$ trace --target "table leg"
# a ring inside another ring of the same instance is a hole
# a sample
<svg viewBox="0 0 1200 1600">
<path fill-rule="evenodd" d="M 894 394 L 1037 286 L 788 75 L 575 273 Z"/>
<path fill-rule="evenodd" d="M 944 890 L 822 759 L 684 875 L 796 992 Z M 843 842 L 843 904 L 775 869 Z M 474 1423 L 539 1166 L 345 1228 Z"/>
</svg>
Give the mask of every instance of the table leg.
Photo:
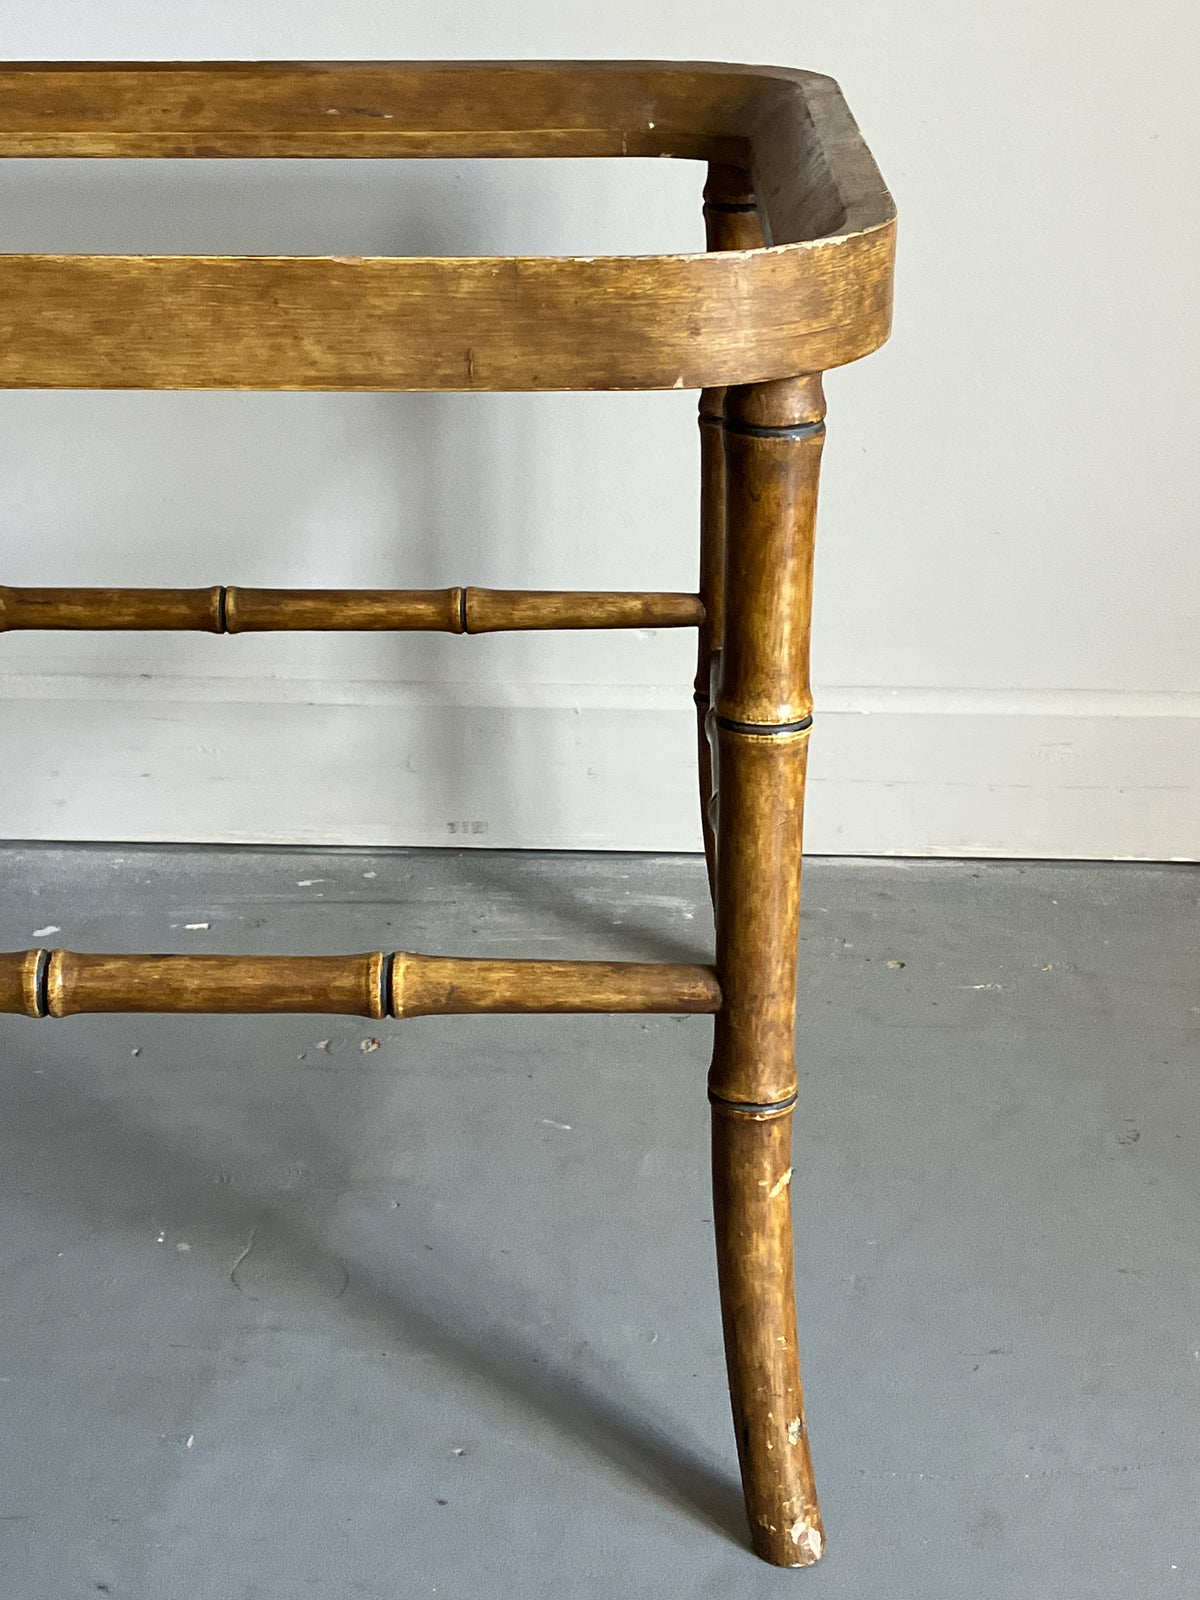
<svg viewBox="0 0 1200 1600">
<path fill-rule="evenodd" d="M 803 378 L 727 390 L 724 422 L 727 513 L 725 625 L 715 717 L 721 791 L 717 835 L 717 970 L 723 993 L 710 1076 L 717 1258 L 734 1424 L 754 1547 L 762 1558 L 777 1565 L 806 1565 L 820 1559 L 824 1538 L 811 1464 L 797 1349 L 790 1192 L 792 1118 L 797 1089 L 794 1053 L 795 996 L 804 783 L 811 711 L 808 666 L 813 531 L 824 412 L 819 378 Z"/>
</svg>

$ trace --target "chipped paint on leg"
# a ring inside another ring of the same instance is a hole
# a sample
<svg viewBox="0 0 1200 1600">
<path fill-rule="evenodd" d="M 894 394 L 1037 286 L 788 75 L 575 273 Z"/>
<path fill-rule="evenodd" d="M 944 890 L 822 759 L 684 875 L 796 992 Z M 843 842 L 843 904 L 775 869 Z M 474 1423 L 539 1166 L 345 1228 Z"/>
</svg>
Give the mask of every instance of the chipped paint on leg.
<svg viewBox="0 0 1200 1600">
<path fill-rule="evenodd" d="M 791 1539 L 801 1557 L 799 1564 L 807 1564 L 820 1560 L 823 1548 L 823 1536 L 820 1529 L 809 1525 L 803 1518 L 799 1518 L 792 1525 L 789 1531 Z"/>
<path fill-rule="evenodd" d="M 768 1189 L 768 1198 L 775 1199 L 790 1186 L 794 1169 L 790 1167 L 771 1185 L 767 1179 L 759 1180 L 759 1186 Z"/>
</svg>

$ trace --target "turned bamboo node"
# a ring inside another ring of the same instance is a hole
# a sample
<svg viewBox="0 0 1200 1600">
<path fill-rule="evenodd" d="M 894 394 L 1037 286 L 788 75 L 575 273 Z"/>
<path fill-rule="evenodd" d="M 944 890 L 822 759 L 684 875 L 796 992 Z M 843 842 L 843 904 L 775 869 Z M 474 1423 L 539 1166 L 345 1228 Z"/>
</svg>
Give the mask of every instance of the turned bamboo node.
<svg viewBox="0 0 1200 1600">
<path fill-rule="evenodd" d="M 725 415 L 727 425 L 772 430 L 814 426 L 824 419 L 826 412 L 822 373 L 810 373 L 760 383 L 729 386 L 726 392 Z"/>
</svg>

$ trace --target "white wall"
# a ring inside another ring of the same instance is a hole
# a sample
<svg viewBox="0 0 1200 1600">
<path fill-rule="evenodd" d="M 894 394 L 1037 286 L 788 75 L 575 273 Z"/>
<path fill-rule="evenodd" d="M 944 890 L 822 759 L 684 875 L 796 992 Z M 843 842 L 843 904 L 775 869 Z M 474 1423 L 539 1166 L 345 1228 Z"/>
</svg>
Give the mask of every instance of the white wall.
<svg viewBox="0 0 1200 1600">
<path fill-rule="evenodd" d="M 1200 407 L 1195 296 L 1200 133 L 1194 88 L 1200 17 L 1192 0 L 914 5 L 614 1 L 590 10 L 539 3 L 253 0 L 189 7 L 123 0 L 6 6 L 7 58 L 690 57 L 804 64 L 837 75 L 900 204 L 896 337 L 881 354 L 832 377 L 817 593 L 817 706 L 809 847 L 816 850 L 1200 858 L 1200 549 L 1195 508 Z M 696 848 L 687 635 L 373 638 L 45 635 L 0 639 L 0 836 Z M 0 394 L 0 582 L 692 587 L 696 514 L 694 396 L 359 396 Z M 651 252 L 699 245 L 699 170 L 684 164 L 107 163 L 0 163 L 0 250 Z"/>
</svg>

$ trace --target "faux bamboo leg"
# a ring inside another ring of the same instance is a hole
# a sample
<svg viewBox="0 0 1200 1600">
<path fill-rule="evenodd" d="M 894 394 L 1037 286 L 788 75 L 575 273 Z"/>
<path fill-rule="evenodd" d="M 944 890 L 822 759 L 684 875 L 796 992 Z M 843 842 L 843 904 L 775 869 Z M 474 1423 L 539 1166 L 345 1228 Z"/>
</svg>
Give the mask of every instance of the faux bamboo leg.
<svg viewBox="0 0 1200 1600">
<path fill-rule="evenodd" d="M 776 1566 L 808 1565 L 821 1557 L 824 1536 L 811 1466 L 797 1348 L 790 1203 L 792 1107 L 796 1097 L 794 1026 L 803 796 L 811 701 L 807 682 L 812 544 L 823 413 L 819 378 L 807 378 L 729 389 L 725 406 L 727 525 L 725 628 L 715 713 L 720 779 L 717 900 L 717 970 L 723 993 L 709 1084 L 713 1113 L 714 1220 L 731 1399 L 746 1502 L 756 1553 Z"/>
<path fill-rule="evenodd" d="M 700 627 L 694 697 L 696 705 L 701 819 L 710 889 L 715 901 L 716 858 L 714 761 L 709 722 L 714 664 L 720 650 L 724 627 L 725 487 L 723 427 L 724 388 L 708 388 L 701 391 L 699 407 L 701 491 L 700 506 L 700 595 L 706 614 Z M 714 251 L 761 247 L 764 241 L 760 216 L 747 173 L 736 168 L 712 164 L 703 195 L 707 250 Z"/>
<path fill-rule="evenodd" d="M 709 887 L 715 905 L 716 885 L 715 788 L 713 751 L 708 720 L 711 703 L 712 675 L 723 632 L 725 490 L 723 428 L 724 389 L 707 389 L 701 393 L 699 418 L 701 453 L 700 548 L 700 590 L 706 617 L 699 630 L 694 699 L 696 707 L 700 810 Z"/>
</svg>

